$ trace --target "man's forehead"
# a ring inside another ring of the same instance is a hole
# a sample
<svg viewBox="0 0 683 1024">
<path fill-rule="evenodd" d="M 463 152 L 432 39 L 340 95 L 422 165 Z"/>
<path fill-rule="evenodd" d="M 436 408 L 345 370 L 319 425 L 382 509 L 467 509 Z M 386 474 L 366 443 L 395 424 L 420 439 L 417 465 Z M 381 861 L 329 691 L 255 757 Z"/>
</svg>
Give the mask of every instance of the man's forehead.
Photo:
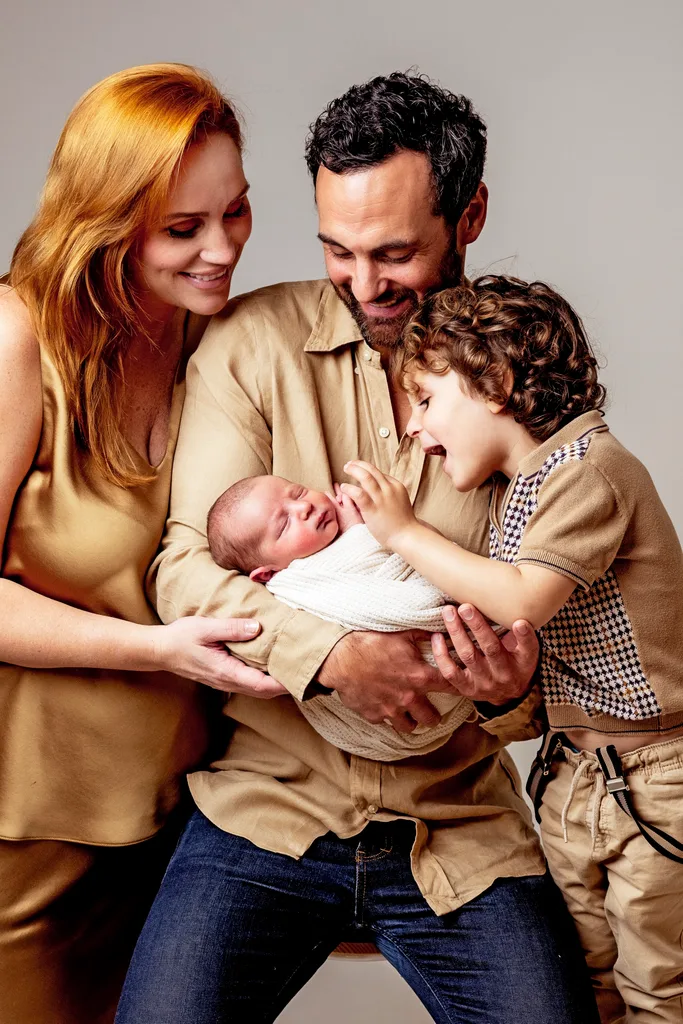
<svg viewBox="0 0 683 1024">
<path fill-rule="evenodd" d="M 427 218 L 435 220 L 433 213 L 433 193 L 430 167 L 425 155 L 403 150 L 376 166 L 337 174 L 321 166 L 317 176 L 316 193 L 321 233 L 334 238 L 334 231 L 373 233 L 375 244 L 380 245 L 401 238 L 409 228 Z"/>
</svg>

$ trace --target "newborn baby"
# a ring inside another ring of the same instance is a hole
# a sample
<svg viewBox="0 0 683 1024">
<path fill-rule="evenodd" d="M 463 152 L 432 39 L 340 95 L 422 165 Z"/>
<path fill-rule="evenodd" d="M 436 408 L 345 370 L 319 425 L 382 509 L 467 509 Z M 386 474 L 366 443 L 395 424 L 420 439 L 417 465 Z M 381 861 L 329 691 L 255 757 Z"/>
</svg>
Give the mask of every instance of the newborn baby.
<svg viewBox="0 0 683 1024">
<path fill-rule="evenodd" d="M 440 609 L 449 599 L 417 573 L 399 556 L 386 550 L 372 537 L 351 499 L 338 490 L 336 495 L 314 491 L 279 477 L 266 475 L 242 479 L 223 493 L 210 509 L 207 526 L 208 543 L 214 560 L 225 569 L 236 569 L 265 585 L 280 601 L 351 629 L 394 632 L 418 627 L 432 632 L 445 631 Z M 373 725 L 345 706 L 336 693 L 300 702 L 300 710 L 317 732 L 342 750 L 371 759 L 387 761 L 423 754 L 442 745 L 474 709 L 470 701 L 456 694 L 432 693 L 430 699 L 443 718 L 436 726 L 419 726 L 410 734 L 399 734 L 388 724 Z M 429 642 L 420 646 L 424 657 L 434 665 Z"/>
</svg>

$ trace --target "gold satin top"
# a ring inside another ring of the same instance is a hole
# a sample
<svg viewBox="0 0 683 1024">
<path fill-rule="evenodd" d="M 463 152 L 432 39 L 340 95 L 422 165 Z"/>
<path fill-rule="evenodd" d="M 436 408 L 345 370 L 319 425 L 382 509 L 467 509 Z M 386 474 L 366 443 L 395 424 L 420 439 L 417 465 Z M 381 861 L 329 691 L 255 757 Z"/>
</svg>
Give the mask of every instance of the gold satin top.
<svg viewBox="0 0 683 1024">
<path fill-rule="evenodd" d="M 105 670 L 43 670 L 0 664 L 0 837 L 8 839 L 60 839 L 100 845 L 123 845 L 143 840 L 156 832 L 178 799 L 181 776 L 199 760 L 206 747 L 205 712 L 199 686 L 166 672 L 140 673 Z M 160 542 L 167 515 L 171 470 L 185 388 L 184 360 L 195 347 L 206 321 L 189 321 L 184 354 L 173 391 L 167 450 L 150 483 L 127 490 L 102 480 L 74 442 L 62 383 L 48 354 L 42 350 L 43 427 L 35 460 L 17 495 L 7 533 L 2 575 L 35 591 L 86 610 L 144 624 L 159 623 L 143 589 L 146 572 Z M 142 468 L 150 469 L 138 455 Z"/>
</svg>

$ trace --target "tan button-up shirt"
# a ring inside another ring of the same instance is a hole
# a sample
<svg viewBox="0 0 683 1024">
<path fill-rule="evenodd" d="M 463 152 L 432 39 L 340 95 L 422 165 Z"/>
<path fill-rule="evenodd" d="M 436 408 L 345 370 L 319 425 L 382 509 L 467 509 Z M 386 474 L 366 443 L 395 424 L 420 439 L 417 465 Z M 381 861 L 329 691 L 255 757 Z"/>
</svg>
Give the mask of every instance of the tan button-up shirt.
<svg viewBox="0 0 683 1024">
<path fill-rule="evenodd" d="M 439 915 L 454 909 L 486 889 L 497 877 L 542 874 L 545 864 L 504 743 L 535 734 L 529 719 L 539 700 L 535 691 L 514 711 L 487 722 L 471 716 L 446 744 L 429 755 L 383 764 L 344 753 L 319 736 L 300 713 L 298 703 L 330 650 L 346 630 L 281 604 L 261 585 L 215 566 L 208 552 L 205 529 L 208 508 L 225 488 L 245 476 L 269 472 L 323 491 L 344 477 L 343 466 L 351 457 L 369 460 L 406 483 L 418 516 L 470 550 L 487 552 L 489 488 L 460 495 L 442 472 L 440 460 L 425 458 L 418 441 L 397 436 L 388 385 L 378 354 L 365 344 L 353 319 L 326 280 L 274 286 L 233 300 L 211 323 L 187 371 L 187 394 L 175 459 L 168 533 L 150 576 L 160 616 L 165 622 L 185 614 L 256 617 L 264 628 L 256 640 L 232 646 L 235 653 L 278 679 L 292 695 L 265 701 L 234 695 L 224 709 L 235 725 L 227 751 L 210 769 L 190 775 L 191 792 L 202 811 L 217 825 L 266 849 L 300 858 L 315 839 L 330 830 L 343 838 L 359 833 L 369 820 L 411 819 L 417 823 L 412 869 L 422 893 Z"/>
</svg>

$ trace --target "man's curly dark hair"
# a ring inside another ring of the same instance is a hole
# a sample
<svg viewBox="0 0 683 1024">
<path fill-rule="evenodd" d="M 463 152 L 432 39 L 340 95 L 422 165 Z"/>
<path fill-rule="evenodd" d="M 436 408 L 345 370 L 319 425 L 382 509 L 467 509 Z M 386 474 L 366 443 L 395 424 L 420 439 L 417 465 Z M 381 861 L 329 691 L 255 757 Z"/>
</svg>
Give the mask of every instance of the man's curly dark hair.
<svg viewBox="0 0 683 1024">
<path fill-rule="evenodd" d="M 486 126 L 466 97 L 449 92 L 420 74 L 395 72 L 352 87 L 342 96 L 332 101 L 310 127 L 306 145 L 306 161 L 314 182 L 321 165 L 338 174 L 380 164 L 399 150 L 408 150 L 426 154 L 431 166 L 434 194 L 434 215 L 443 216 L 452 231 L 476 192 L 483 175 L 486 155 Z"/>
<path fill-rule="evenodd" d="M 417 369 L 444 375 L 452 368 L 464 381 L 471 395 L 498 403 L 537 440 L 544 441 L 570 420 L 589 410 L 602 410 L 606 399 L 606 389 L 598 382 L 597 363 L 579 316 L 557 292 L 542 282 L 528 283 L 513 277 L 487 275 L 460 286 L 440 291 L 427 299 L 407 326 L 400 348 L 396 352 L 393 371 L 408 392 L 415 388 L 411 373 Z"/>
</svg>

